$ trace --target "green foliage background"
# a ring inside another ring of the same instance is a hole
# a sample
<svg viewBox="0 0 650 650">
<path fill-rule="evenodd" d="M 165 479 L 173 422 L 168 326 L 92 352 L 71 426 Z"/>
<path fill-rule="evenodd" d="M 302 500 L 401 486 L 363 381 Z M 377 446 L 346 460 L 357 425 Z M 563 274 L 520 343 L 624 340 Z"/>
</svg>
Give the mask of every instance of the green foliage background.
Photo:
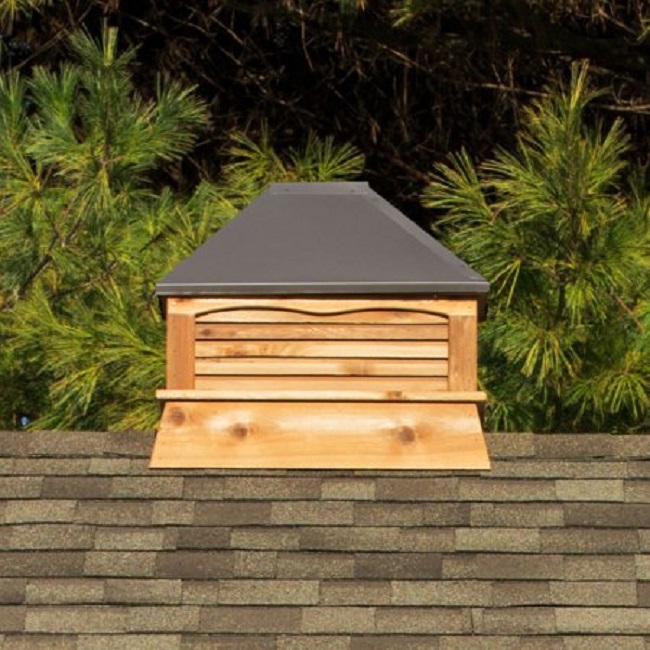
<svg viewBox="0 0 650 650">
<path fill-rule="evenodd" d="M 154 99 L 145 100 L 136 93 L 130 75 L 133 49 L 118 55 L 115 30 L 106 30 L 102 44 L 79 32 L 70 39 L 75 63 L 66 63 L 55 73 L 36 67 L 28 80 L 13 72 L 0 79 L 0 277 L 2 308 L 2 337 L 0 415 L 8 427 L 20 413 L 29 416 L 37 428 L 102 429 L 146 428 L 154 426 L 159 414 L 153 391 L 164 384 L 164 327 L 153 291 L 155 283 L 274 180 L 336 181 L 359 173 L 364 160 L 354 148 L 310 135 L 302 148 L 276 155 L 265 132 L 256 143 L 240 132 L 231 135 L 230 160 L 217 183 L 202 182 L 188 195 L 175 193 L 168 187 L 153 184 L 153 173 L 189 152 L 207 119 L 206 107 L 191 91 L 161 79 Z"/>
<path fill-rule="evenodd" d="M 113 0 L 0 0 L 0 319 L 0 426 L 13 427 L 26 415 L 35 428 L 103 429 L 150 428 L 159 416 L 153 391 L 164 382 L 164 328 L 153 292 L 154 284 L 274 180 L 343 180 L 363 176 L 426 229 L 432 224 L 437 235 L 492 282 L 488 320 L 481 328 L 481 383 L 490 395 L 487 424 L 494 429 L 553 431 L 636 431 L 650 428 L 650 238 L 647 163 L 650 49 L 650 8 L 640 0 L 497 0 L 418 2 L 410 0 L 237 2 L 128 4 Z"/>
</svg>

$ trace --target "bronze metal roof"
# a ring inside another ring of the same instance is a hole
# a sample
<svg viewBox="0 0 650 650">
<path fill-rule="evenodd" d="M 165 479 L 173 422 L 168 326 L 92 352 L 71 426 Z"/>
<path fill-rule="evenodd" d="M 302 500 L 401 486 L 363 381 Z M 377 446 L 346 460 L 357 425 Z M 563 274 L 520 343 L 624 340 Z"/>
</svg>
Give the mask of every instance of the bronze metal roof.
<svg viewBox="0 0 650 650">
<path fill-rule="evenodd" d="M 157 296 L 246 295 L 275 294 L 455 294 L 484 296 L 490 288 L 487 281 L 375 192 L 364 182 L 348 183 L 276 183 L 157 284 Z"/>
</svg>

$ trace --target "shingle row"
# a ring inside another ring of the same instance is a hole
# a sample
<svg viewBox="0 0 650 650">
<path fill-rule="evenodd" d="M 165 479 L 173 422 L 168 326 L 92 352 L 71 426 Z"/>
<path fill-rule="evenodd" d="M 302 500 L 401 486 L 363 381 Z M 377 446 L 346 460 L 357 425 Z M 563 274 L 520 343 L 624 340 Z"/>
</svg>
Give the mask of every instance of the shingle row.
<svg viewBox="0 0 650 650">
<path fill-rule="evenodd" d="M 240 650 L 430 648 L 435 650 L 533 648 L 650 649 L 650 436 L 576 436 L 513 434 L 487 436 L 495 467 L 489 472 L 148 471 L 147 463 L 153 441 L 152 434 L 18 433 L 0 433 L 0 648 L 143 649 L 227 648 Z"/>
</svg>

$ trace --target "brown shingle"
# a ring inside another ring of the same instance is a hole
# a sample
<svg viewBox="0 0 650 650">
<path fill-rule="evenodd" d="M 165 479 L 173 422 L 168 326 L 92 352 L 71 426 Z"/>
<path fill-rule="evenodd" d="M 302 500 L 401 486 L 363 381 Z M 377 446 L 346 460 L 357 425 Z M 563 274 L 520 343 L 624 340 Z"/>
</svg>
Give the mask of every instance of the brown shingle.
<svg viewBox="0 0 650 650">
<path fill-rule="evenodd" d="M 457 551 L 484 551 L 507 552 L 536 552 L 540 550 L 540 530 L 532 529 L 500 528 L 457 528 L 455 532 L 456 540 L 455 546 Z"/>
<path fill-rule="evenodd" d="M 624 461 L 598 460 L 592 459 L 554 460 L 548 459 L 542 460 L 532 459 L 520 459 L 514 462 L 510 459 L 493 461 L 490 476 L 494 477 L 523 478 L 549 478 L 572 479 L 594 479 L 609 478 L 624 479 L 628 474 L 629 463 Z"/>
<path fill-rule="evenodd" d="M 551 602 L 549 582 L 543 581 L 503 581 L 493 583 L 493 604 L 497 607 L 516 607 L 534 605 L 545 605 Z"/>
<path fill-rule="evenodd" d="M 92 635 L 79 635 L 79 645 L 75 646 L 76 650 L 116 650 L 116 643 L 120 643 L 125 648 L 129 650 L 181 650 L 182 646 L 181 634 L 138 634 L 100 635 L 94 634 Z"/>
<path fill-rule="evenodd" d="M 25 621 L 25 630 L 29 632 L 40 632 L 69 634 L 74 633 L 118 633 L 127 631 L 128 608 L 112 606 L 88 606 L 84 605 L 76 606 L 34 606 L 27 609 Z"/>
<path fill-rule="evenodd" d="M 260 525 L 269 523 L 271 512 L 271 504 L 256 502 L 214 502 L 200 501 L 195 504 L 194 524 L 199 525 L 237 526 L 250 525 Z"/>
<path fill-rule="evenodd" d="M 82 576 L 85 559 L 85 552 L 79 551 L 54 552 L 50 551 L 28 551 L 26 552 L 0 552 L 0 576 L 15 577 L 53 577 L 57 576 L 66 577 Z"/>
<path fill-rule="evenodd" d="M 279 633 L 296 633 L 300 632 L 302 609 L 298 607 L 234 607 L 222 606 L 214 608 L 207 606 L 201 609 L 200 618 L 200 630 L 204 632 L 224 632 L 233 633 L 246 632 L 250 634 Z"/>
<path fill-rule="evenodd" d="M 470 520 L 472 526 L 509 527 L 525 528 L 554 527 L 562 526 L 564 522 L 564 511 L 561 503 L 481 503 L 471 503 Z"/>
<path fill-rule="evenodd" d="M 184 526 L 177 529 L 176 541 L 175 545 L 177 549 L 213 549 L 217 550 L 224 549 L 228 549 L 230 545 L 231 532 L 230 528 L 218 527 L 196 527 Z"/>
<path fill-rule="evenodd" d="M 36 604 L 47 605 L 80 604 L 103 604 L 105 593 L 103 580 L 95 579 L 67 578 L 57 578 L 55 579 L 30 579 L 26 587 L 25 596 L 25 603 L 32 605 Z"/>
<path fill-rule="evenodd" d="M 106 603 L 117 604 L 177 604 L 181 602 L 182 580 L 156 579 L 124 579 L 108 579 L 105 583 L 105 597 Z"/>
<path fill-rule="evenodd" d="M 376 484 L 376 496 L 378 500 L 389 501 L 452 501 L 456 499 L 458 492 L 458 477 L 430 478 L 410 478 L 390 479 L 378 478 Z"/>
<path fill-rule="evenodd" d="M 476 632 L 491 634 L 546 634 L 556 632 L 555 611 L 551 608 L 530 606 L 530 607 L 487 608 L 483 610 L 480 627 Z"/>
<path fill-rule="evenodd" d="M 319 603 L 319 582 L 315 580 L 221 580 L 219 587 L 219 602 L 228 605 L 314 605 Z"/>
<path fill-rule="evenodd" d="M 25 594 L 27 581 L 23 578 L 0 578 L 0 604 L 4 605 L 15 604 L 23 604 L 25 601 Z"/>
<path fill-rule="evenodd" d="M 94 528 L 90 526 L 70 524 L 24 524 L 9 526 L 4 529 L 10 532 L 8 541 L 1 544 L 2 549 L 28 550 L 87 549 L 92 549 L 95 532 Z"/>
<path fill-rule="evenodd" d="M 4 641 L 2 645 L 2 650 L 80 650 L 81 646 L 78 646 L 77 635 L 64 635 L 36 634 L 13 634 L 4 636 Z"/>
<path fill-rule="evenodd" d="M 84 574 L 88 576 L 107 577 L 111 576 L 138 577 L 153 577 L 157 553 L 140 551 L 92 551 L 87 553 L 84 568 Z"/>
<path fill-rule="evenodd" d="M 433 606 L 461 606 L 465 607 L 488 606 L 492 605 L 492 584 L 486 581 L 454 581 L 436 580 L 432 581 L 410 580 L 395 580 L 391 583 L 392 587 L 391 603 L 395 605 L 410 606 L 424 605 Z"/>
<path fill-rule="evenodd" d="M 3 633 L 16 632 L 21 632 L 25 629 L 26 607 L 22 606 L 8 605 L 0 605 L 0 629 Z"/>
<path fill-rule="evenodd" d="M 587 580 L 600 581 L 604 580 L 619 581 L 634 580 L 636 574 L 635 559 L 633 555 L 567 555 L 564 562 L 565 570 L 564 580 Z"/>
<path fill-rule="evenodd" d="M 18 523 L 43 522 L 69 522 L 73 520 L 77 502 L 73 500 L 39 500 L 14 500 L 5 502 L 3 518 L 3 522 L 7 524 Z"/>
<path fill-rule="evenodd" d="M 95 499 L 108 498 L 110 495 L 113 477 L 76 476 L 47 476 L 43 479 L 42 492 L 42 497 L 48 499 Z"/>
<path fill-rule="evenodd" d="M 519 434 L 489 433 L 485 436 L 490 458 L 525 458 L 535 455 L 535 436 L 531 434 Z"/>
<path fill-rule="evenodd" d="M 432 553 L 396 553 L 358 553 L 355 557 L 355 577 L 366 579 L 438 579 L 442 576 L 441 563 L 441 555 Z"/>
<path fill-rule="evenodd" d="M 226 499 L 277 500 L 294 500 L 319 499 L 321 492 L 321 479 L 298 477 L 289 475 L 281 478 L 271 477 L 227 477 L 224 483 L 223 494 Z"/>
<path fill-rule="evenodd" d="M 564 553 L 568 554 L 581 553 L 634 553 L 639 551 L 639 540 L 636 530 L 564 528 L 565 529 L 544 529 L 540 530 L 541 549 L 543 553 Z"/>
<path fill-rule="evenodd" d="M 316 525 L 347 525 L 353 523 L 353 504 L 339 501 L 327 502 L 307 501 L 272 502 L 271 515 L 272 524 L 289 525 L 307 524 Z"/>
<path fill-rule="evenodd" d="M 304 636 L 279 636 L 277 640 L 277 645 L 274 650 L 350 650 L 350 637 L 345 635 L 325 635 L 309 634 L 308 638 Z"/>
<path fill-rule="evenodd" d="M 535 455 L 538 459 L 546 458 L 553 459 L 583 459 L 610 457 L 615 456 L 614 451 L 618 438 L 604 434 L 594 434 L 589 436 L 570 434 L 546 434 L 536 436 L 534 441 Z"/>
<path fill-rule="evenodd" d="M 155 576 L 159 578 L 204 579 L 234 577 L 234 553 L 227 551 L 180 551 L 158 553 L 155 562 Z"/>
<path fill-rule="evenodd" d="M 620 608 L 589 608 L 571 607 L 569 608 L 556 608 L 555 612 L 558 631 L 567 633 L 616 634 L 646 634 L 650 628 L 650 609 Z"/>
<path fill-rule="evenodd" d="M 410 608 L 387 607 L 376 609 L 376 628 L 378 632 L 398 634 L 451 634 L 466 633 L 472 631 L 472 624 L 470 611 L 466 609 L 448 607 L 439 609 L 425 608 Z"/>
<path fill-rule="evenodd" d="M 302 611 L 301 631 L 309 634 L 336 633 L 367 634 L 375 631 L 375 609 L 371 607 L 361 607 L 349 606 L 347 607 L 305 607 Z"/>
<path fill-rule="evenodd" d="M 320 582 L 320 604 L 333 606 L 354 605 L 389 605 L 391 601 L 391 585 L 390 581 L 372 580 L 326 580 Z"/>
<path fill-rule="evenodd" d="M 344 500 L 359 501 L 374 500 L 376 497 L 376 483 L 374 479 L 367 479 L 350 478 L 346 479 L 323 479 L 321 482 L 321 498 L 327 500 Z"/>
<path fill-rule="evenodd" d="M 181 646 L 181 650 L 277 650 L 275 636 L 263 636 L 246 634 L 242 635 L 219 635 L 215 634 L 193 635 L 188 634 L 183 636 Z"/>
<path fill-rule="evenodd" d="M 138 477 L 131 476 L 125 477 L 121 476 L 117 476 L 112 479 L 112 484 L 110 490 L 110 496 L 114 498 L 141 498 L 172 499 L 181 498 L 183 494 L 183 477 L 174 477 L 170 476 L 158 477 L 154 476 Z"/>
<path fill-rule="evenodd" d="M 558 498 L 563 501 L 615 501 L 622 502 L 625 497 L 623 488 L 624 484 L 623 479 L 572 479 L 566 480 L 558 479 L 556 482 L 556 491 Z"/>
<path fill-rule="evenodd" d="M 277 578 L 292 579 L 316 579 L 351 578 L 355 577 L 355 556 L 350 553 L 332 553 L 284 552 L 277 555 Z"/>
<path fill-rule="evenodd" d="M 196 606 L 184 605 L 180 606 L 170 605 L 158 605 L 154 606 L 146 606 L 130 607 L 128 611 L 127 627 L 129 631 L 138 632 L 172 632 L 195 631 L 199 628 L 199 618 L 200 608 Z"/>
<path fill-rule="evenodd" d="M 565 558 L 561 555 L 509 554 L 486 554 L 466 553 L 468 554 L 444 555 L 442 562 L 442 579 L 483 579 L 526 580 L 563 579 L 565 568 Z"/>
<path fill-rule="evenodd" d="M 650 504 L 636 504 L 630 503 L 614 504 L 592 503 L 584 503 L 580 504 L 567 504 L 563 505 L 566 526 L 580 526 L 614 528 L 635 528 L 639 526 L 645 521 L 650 521 Z"/>
<path fill-rule="evenodd" d="M 625 502 L 636 503 L 650 504 L 650 480 L 627 480 L 624 486 Z"/>
<path fill-rule="evenodd" d="M 75 522 L 103 525 L 130 525 L 134 526 L 147 525 L 151 523 L 153 506 L 151 501 L 112 500 L 108 499 L 103 501 L 83 500 L 77 504 L 75 515 Z"/>
<path fill-rule="evenodd" d="M 39 476 L 30 476 L 0 477 L 0 499 L 13 499 L 36 498 L 40 497 L 43 482 L 43 478 Z"/>
<path fill-rule="evenodd" d="M 650 582 L 638 582 L 637 585 L 637 602 L 640 607 L 645 607 L 650 608 Z"/>
<path fill-rule="evenodd" d="M 240 578 L 271 578 L 276 577 L 276 566 L 278 563 L 278 553 L 269 551 L 246 551 L 238 550 L 234 552 L 234 576 Z M 287 577 L 295 577 L 300 578 L 300 575 L 288 575 Z M 278 572 L 277 577 L 282 577 Z"/>
<path fill-rule="evenodd" d="M 170 538 L 169 529 L 161 527 L 152 528 L 140 527 L 128 527 L 101 527 L 96 531 L 95 542 L 95 550 L 161 550 L 167 547 L 166 540 Z"/>
<path fill-rule="evenodd" d="M 239 529 L 233 529 L 230 535 L 230 544 L 233 548 L 242 549 L 252 549 L 263 550 L 267 549 L 286 550 L 295 549 L 299 548 L 301 532 L 293 527 L 284 527 L 274 526 L 272 527 L 247 527 Z"/>
<path fill-rule="evenodd" d="M 514 480 L 482 478 L 461 478 L 459 485 L 459 499 L 473 501 L 516 501 L 552 501 L 556 500 L 555 481 L 542 479 L 534 480 Z"/>
<path fill-rule="evenodd" d="M 40 476 L 55 475 L 62 476 L 69 475 L 84 476 L 89 473 L 92 459 L 84 458 L 37 458 L 29 457 L 27 458 L 17 458 L 13 459 L 12 471 L 7 473 L 27 476 L 32 475 L 42 475 Z"/>
<path fill-rule="evenodd" d="M 614 581 L 576 582 L 567 581 L 563 582 L 551 582 L 550 587 L 551 602 L 558 605 L 581 606 L 635 606 L 637 602 L 636 584 L 632 581 Z"/>
</svg>

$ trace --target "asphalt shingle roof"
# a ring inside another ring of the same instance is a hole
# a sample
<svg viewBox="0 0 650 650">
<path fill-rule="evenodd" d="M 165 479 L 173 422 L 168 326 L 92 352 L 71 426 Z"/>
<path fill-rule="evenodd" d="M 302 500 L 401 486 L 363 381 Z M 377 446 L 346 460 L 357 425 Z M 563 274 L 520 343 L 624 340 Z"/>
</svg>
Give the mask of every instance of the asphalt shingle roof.
<svg viewBox="0 0 650 650">
<path fill-rule="evenodd" d="M 222 648 L 246 650 L 333 649 L 489 649 L 640 650 L 650 648 L 650 436 L 487 434 L 494 467 L 490 472 L 453 472 L 148 470 L 154 434 L 0 432 L 0 648 L 172 650 L 195 648 Z"/>
</svg>

